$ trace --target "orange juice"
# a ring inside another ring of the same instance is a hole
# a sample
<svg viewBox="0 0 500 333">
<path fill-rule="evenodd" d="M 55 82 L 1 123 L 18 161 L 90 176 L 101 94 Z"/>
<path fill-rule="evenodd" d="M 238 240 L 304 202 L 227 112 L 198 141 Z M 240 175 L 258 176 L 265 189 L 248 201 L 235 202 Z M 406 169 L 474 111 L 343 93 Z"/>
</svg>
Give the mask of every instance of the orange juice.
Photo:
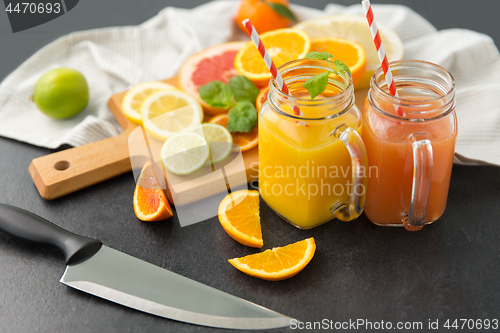
<svg viewBox="0 0 500 333">
<path fill-rule="evenodd" d="M 307 92 L 299 84 L 295 84 L 292 77 L 288 85 L 293 98 L 280 98 L 276 88 L 271 85 L 268 102 L 262 106 L 259 117 L 259 187 L 261 196 L 270 207 L 287 221 L 300 228 L 311 228 L 333 219 L 337 210 L 350 201 L 352 185 L 352 160 L 346 145 L 332 134 L 340 125 L 345 124 L 359 137 L 362 128 L 361 114 L 353 102 L 353 90 L 350 84 L 347 91 L 337 90 L 333 87 L 311 101 Z M 295 117 L 292 106 L 298 106 L 303 113 L 304 117 Z M 286 68 L 282 73 L 286 81 L 287 75 Z"/>
<path fill-rule="evenodd" d="M 399 99 L 386 96 L 384 91 L 378 89 L 373 81 L 369 96 L 365 102 L 363 110 L 364 129 L 362 135 L 368 154 L 369 174 L 366 201 L 364 210 L 368 218 L 375 224 L 386 226 L 403 226 L 411 216 L 411 208 L 414 185 L 413 178 L 416 171 L 414 167 L 415 159 L 420 157 L 412 145 L 412 136 L 416 133 L 430 143 L 432 153 L 426 163 L 432 172 L 430 178 L 423 181 L 430 181 L 430 190 L 428 201 L 420 203 L 427 211 L 423 223 L 432 223 L 441 217 L 445 210 L 454 155 L 454 150 L 457 131 L 456 115 L 454 109 L 454 97 L 447 92 L 453 88 L 451 74 L 449 83 L 451 87 L 447 88 L 445 82 L 440 82 L 441 91 L 435 87 L 432 91 L 425 91 L 430 86 L 439 86 L 432 83 L 447 77 L 441 72 L 439 78 L 428 77 L 421 82 L 405 86 L 402 82 L 397 83 L 404 87 L 399 90 Z M 426 70 L 443 70 L 429 65 L 402 61 L 394 64 L 393 75 L 403 75 L 404 67 L 414 67 L 425 66 Z M 376 72 L 374 80 L 378 79 Z"/>
</svg>

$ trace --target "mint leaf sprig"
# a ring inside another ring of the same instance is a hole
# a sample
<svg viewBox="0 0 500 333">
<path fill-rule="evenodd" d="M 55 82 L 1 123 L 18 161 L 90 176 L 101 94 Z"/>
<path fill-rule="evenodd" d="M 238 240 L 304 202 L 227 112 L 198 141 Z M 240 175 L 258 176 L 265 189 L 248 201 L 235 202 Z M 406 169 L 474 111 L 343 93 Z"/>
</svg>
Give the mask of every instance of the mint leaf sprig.
<svg viewBox="0 0 500 333">
<path fill-rule="evenodd" d="M 260 91 L 246 76 L 238 75 L 231 78 L 227 84 L 220 81 L 212 81 L 207 84 L 200 87 L 199 90 L 200 97 L 208 104 L 213 107 L 215 107 L 227 109 L 233 106 L 236 102 L 243 101 L 249 101 L 255 105 L 256 99 Z"/>
<path fill-rule="evenodd" d="M 200 97 L 208 104 L 213 107 L 229 109 L 228 118 L 229 116 L 227 127 L 230 132 L 251 132 L 257 123 L 257 111 L 255 107 L 256 99 L 260 91 L 247 77 L 239 75 L 231 78 L 227 84 L 220 81 L 212 81 L 207 84 L 200 87 L 199 90 Z"/>
<path fill-rule="evenodd" d="M 312 51 L 314 52 L 310 52 L 306 55 L 306 59 L 321 60 L 326 61 L 331 70 L 316 75 L 307 80 L 302 86 L 309 92 L 311 99 L 313 99 L 320 94 L 323 93 L 327 86 L 328 82 L 328 78 L 329 74 L 339 75 L 342 78 L 343 82 L 337 80 L 343 89 L 346 89 L 347 87 L 345 83 L 349 81 L 347 73 L 351 73 L 349 69 L 342 61 L 338 60 L 334 60 L 335 70 L 331 65 L 330 61 L 328 59 L 334 56 L 324 51 L 322 52 Z"/>
<path fill-rule="evenodd" d="M 258 119 L 257 115 L 257 111 L 251 102 L 244 100 L 236 103 L 230 110 L 228 114 L 228 118 L 227 129 L 231 132 L 245 132 L 247 133 L 252 131 L 257 123 Z"/>
</svg>

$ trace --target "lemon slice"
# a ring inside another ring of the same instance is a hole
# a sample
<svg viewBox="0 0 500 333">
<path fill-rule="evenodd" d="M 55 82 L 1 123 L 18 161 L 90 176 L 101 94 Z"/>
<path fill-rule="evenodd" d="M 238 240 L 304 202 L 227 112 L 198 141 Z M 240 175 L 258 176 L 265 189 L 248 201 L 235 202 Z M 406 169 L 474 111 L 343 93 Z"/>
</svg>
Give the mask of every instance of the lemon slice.
<svg viewBox="0 0 500 333">
<path fill-rule="evenodd" d="M 209 158 L 209 147 L 205 139 L 201 135 L 190 132 L 181 132 L 168 139 L 163 145 L 160 154 L 164 167 L 172 173 L 180 175 L 187 175 L 203 167 Z"/>
<path fill-rule="evenodd" d="M 155 81 L 151 82 L 145 82 L 138 85 L 129 90 L 124 96 L 121 106 L 122 110 L 127 118 L 134 123 L 139 125 L 142 124 L 141 116 L 140 111 L 140 107 L 144 100 L 149 96 L 155 92 L 161 90 L 173 90 L 177 88 L 173 86 L 162 82 Z"/>
<path fill-rule="evenodd" d="M 141 104 L 141 115 L 144 127 L 148 133 L 160 141 L 164 141 L 176 134 L 180 132 L 188 129 L 201 123 L 203 118 L 203 111 L 201 106 L 197 100 L 186 93 L 176 90 L 162 90 L 152 94 Z"/>
<path fill-rule="evenodd" d="M 230 154 L 232 150 L 232 137 L 230 132 L 224 127 L 220 125 L 216 124 L 209 123 L 205 123 L 191 129 L 190 131 L 198 134 L 204 137 L 208 143 L 210 147 L 210 159 L 211 163 L 215 164 L 220 162 L 226 158 Z"/>
<path fill-rule="evenodd" d="M 381 66 L 369 27 L 365 18 L 361 16 L 349 15 L 332 15 L 302 22 L 294 26 L 294 28 L 301 29 L 308 33 L 311 38 L 332 37 L 345 38 L 356 42 L 362 45 L 366 52 L 366 71 L 363 77 L 356 87 L 361 89 L 369 87 L 371 77 L 376 69 Z M 403 43 L 397 34 L 392 30 L 384 25 L 377 22 L 378 29 L 389 61 L 399 60 L 403 58 L 404 52 Z"/>
</svg>

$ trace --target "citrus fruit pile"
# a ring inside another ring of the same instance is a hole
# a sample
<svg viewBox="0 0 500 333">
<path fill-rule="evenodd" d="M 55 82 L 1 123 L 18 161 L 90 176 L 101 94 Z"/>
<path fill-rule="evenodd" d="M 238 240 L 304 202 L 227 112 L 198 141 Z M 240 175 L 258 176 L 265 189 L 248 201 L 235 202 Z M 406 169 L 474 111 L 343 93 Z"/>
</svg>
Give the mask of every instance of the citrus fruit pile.
<svg viewBox="0 0 500 333">
<path fill-rule="evenodd" d="M 363 16 L 347 15 L 332 15 L 302 22 L 294 26 L 294 28 L 304 30 L 312 39 L 321 38 L 343 38 L 357 43 L 362 46 L 366 53 L 366 71 L 357 85 L 356 88 L 360 89 L 369 88 L 369 83 L 374 72 L 380 65 L 376 49 L 368 26 L 366 20 Z M 404 51 L 402 42 L 396 33 L 389 28 L 377 22 L 378 29 L 389 61 L 399 60 L 403 58 Z M 348 60 L 341 57 L 345 56 L 341 53 L 328 52 L 343 61 L 347 66 Z"/>
<path fill-rule="evenodd" d="M 263 252 L 239 258 L 230 259 L 229 262 L 237 269 L 249 275 L 266 280 L 274 281 L 283 280 L 294 276 L 304 269 L 314 256 L 316 246 L 313 238 L 309 238 L 286 246 L 266 250 Z M 252 247 L 261 248 L 263 244 L 259 212 L 259 195 L 258 191 L 248 190 L 241 190 L 228 194 L 221 202 L 218 209 L 218 215 L 220 223 L 229 236 L 241 244 Z"/>
<path fill-rule="evenodd" d="M 363 46 L 354 41 L 342 38 L 334 37 L 311 38 L 307 31 L 295 28 L 288 28 L 271 31 L 260 36 L 263 43 L 266 47 L 272 58 L 274 63 L 278 67 L 289 61 L 304 58 L 308 52 L 313 51 L 330 53 L 335 56 L 332 60 L 340 60 L 349 67 L 353 78 L 353 84 L 357 84 L 363 77 L 365 73 L 366 63 L 366 54 Z M 267 86 L 270 79 L 271 75 L 260 55 L 252 42 L 248 42 L 238 53 L 235 58 L 235 68 L 242 74 L 246 76 L 258 86 Z"/>
</svg>

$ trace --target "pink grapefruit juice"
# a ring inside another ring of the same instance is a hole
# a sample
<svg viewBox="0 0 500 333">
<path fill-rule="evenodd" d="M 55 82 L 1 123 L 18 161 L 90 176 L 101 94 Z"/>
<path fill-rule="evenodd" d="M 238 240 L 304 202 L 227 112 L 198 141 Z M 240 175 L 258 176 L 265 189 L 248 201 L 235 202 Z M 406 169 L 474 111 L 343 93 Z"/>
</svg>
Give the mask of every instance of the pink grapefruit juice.
<svg viewBox="0 0 500 333">
<path fill-rule="evenodd" d="M 368 154 L 369 169 L 366 200 L 364 211 L 369 219 L 377 225 L 400 226 L 410 208 L 412 192 L 413 174 L 413 152 L 410 137 L 415 133 L 425 133 L 432 144 L 433 156 L 433 168 L 430 197 L 427 212 L 426 223 L 432 223 L 441 217 L 445 210 L 454 156 L 454 150 L 457 132 L 457 125 L 454 113 L 434 121 L 417 122 L 403 121 L 399 122 L 374 110 L 367 99 L 364 104 L 363 113 L 365 127 L 362 133 L 362 138 L 365 144 Z M 419 112 L 426 112 L 431 113 L 440 107 L 434 103 L 425 102 L 429 108 L 419 108 Z M 394 113 L 394 106 L 382 102 L 381 108 Z M 399 96 L 408 100 L 423 100 L 422 96 L 408 96 Z M 411 110 L 403 108 L 399 109 L 409 118 L 419 115 L 412 116 Z"/>
</svg>

